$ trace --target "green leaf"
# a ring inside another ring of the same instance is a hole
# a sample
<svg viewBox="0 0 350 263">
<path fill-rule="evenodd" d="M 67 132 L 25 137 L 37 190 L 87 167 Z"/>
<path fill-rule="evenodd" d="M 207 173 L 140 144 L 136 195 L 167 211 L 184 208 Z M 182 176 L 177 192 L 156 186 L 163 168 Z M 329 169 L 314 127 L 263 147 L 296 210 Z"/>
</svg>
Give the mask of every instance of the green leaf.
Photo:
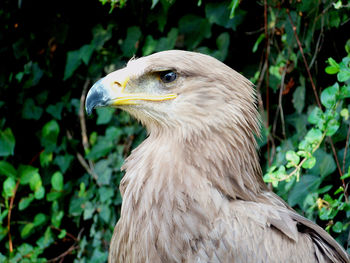
<svg viewBox="0 0 350 263">
<path fill-rule="evenodd" d="M 102 205 L 100 208 L 99 215 L 104 222 L 108 224 L 110 221 L 111 211 L 110 207 L 106 205 Z"/>
<path fill-rule="evenodd" d="M 312 175 L 304 175 L 299 179 L 301 180 L 297 183 L 295 185 L 290 192 L 288 198 L 288 204 L 292 206 L 292 207 L 296 205 L 297 203 L 300 207 L 304 207 L 303 206 L 304 201 L 308 194 L 313 193 L 319 186 L 321 182 L 320 178 L 318 176 Z"/>
<path fill-rule="evenodd" d="M 64 238 L 66 236 L 67 232 L 65 229 L 62 229 L 59 234 L 58 237 L 60 239 Z"/>
<path fill-rule="evenodd" d="M 338 63 L 332 58 L 328 58 L 327 63 L 328 61 L 329 67 L 328 65 L 325 69 L 325 72 L 328 74 L 335 74 L 339 72 L 340 67 Z"/>
<path fill-rule="evenodd" d="M 229 8 L 227 8 L 229 4 L 229 3 L 225 1 L 226 2 L 219 2 L 207 3 L 205 6 L 205 12 L 206 16 L 210 23 L 211 24 L 216 24 L 225 28 L 230 29 L 236 30 L 238 25 L 240 25 L 243 21 L 243 20 L 245 13 L 246 12 L 239 8 L 237 13 L 234 17 L 232 16 L 230 17 L 231 13 Z M 234 10 L 235 12 L 235 7 Z"/>
<path fill-rule="evenodd" d="M 306 134 L 305 139 L 308 143 L 312 143 L 311 144 L 320 142 L 322 139 L 323 135 L 321 131 L 321 130 L 314 128 L 313 128 Z"/>
<path fill-rule="evenodd" d="M 231 0 L 231 2 L 230 6 L 229 6 L 231 10 L 230 11 L 230 18 L 233 18 L 235 15 L 235 11 L 238 6 L 239 2 L 239 0 Z"/>
<path fill-rule="evenodd" d="M 143 56 L 146 56 L 152 53 L 156 50 L 156 48 L 158 41 L 154 39 L 151 35 L 148 35 L 145 40 L 145 42 L 143 46 L 142 51 Z"/>
<path fill-rule="evenodd" d="M 110 108 L 97 108 L 96 111 L 98 116 L 96 124 L 98 125 L 105 124 L 106 124 L 110 122 L 112 118 L 114 113 L 115 113 L 115 110 Z"/>
<path fill-rule="evenodd" d="M 47 167 L 52 161 L 53 157 L 53 153 L 52 152 L 48 152 L 44 151 L 40 153 L 40 161 L 41 167 Z"/>
<path fill-rule="evenodd" d="M 115 193 L 113 189 L 109 187 L 102 187 L 98 189 L 98 192 L 100 197 L 100 201 L 103 203 L 107 202 L 108 200 L 112 200 L 112 196 L 113 197 Z"/>
<path fill-rule="evenodd" d="M 58 191 L 62 191 L 63 189 L 64 184 L 63 181 L 63 176 L 61 172 L 56 172 L 52 175 L 51 179 L 51 183 L 54 190 Z"/>
<path fill-rule="evenodd" d="M 80 50 L 73 50 L 75 51 L 71 51 L 67 52 L 67 56 L 66 63 L 63 80 L 64 81 L 71 77 L 75 71 L 81 64 L 82 63 Z"/>
<path fill-rule="evenodd" d="M 349 98 L 350 96 L 350 85 L 346 85 L 346 86 L 341 87 L 340 93 L 339 95 L 340 99 Z"/>
<path fill-rule="evenodd" d="M 29 98 L 25 100 L 23 107 L 22 114 L 22 118 L 25 119 L 31 120 L 31 119 L 35 120 L 39 120 L 42 115 L 43 111 L 44 110 L 40 107 L 35 105 L 35 103 L 33 99 L 31 98 Z"/>
<path fill-rule="evenodd" d="M 343 69 L 345 70 L 340 70 L 340 71 L 337 76 L 338 81 L 343 82 L 345 82 L 350 79 L 350 69 Z"/>
<path fill-rule="evenodd" d="M 84 220 L 88 220 L 88 219 L 92 218 L 93 214 L 95 210 L 95 209 L 94 205 L 90 202 L 86 202 L 85 205 L 84 209 L 83 218 Z"/>
<path fill-rule="evenodd" d="M 62 196 L 62 192 L 50 191 L 52 192 L 50 192 L 46 195 L 46 199 L 47 201 L 51 202 L 58 199 Z"/>
<path fill-rule="evenodd" d="M 312 156 L 313 157 L 309 157 L 302 165 L 302 167 L 306 169 L 310 169 L 314 167 L 316 163 L 316 158 Z"/>
<path fill-rule="evenodd" d="M 27 208 L 34 199 L 34 195 L 32 194 L 31 194 L 27 197 L 25 197 L 21 198 L 20 202 L 19 203 L 19 210 L 21 211 Z"/>
<path fill-rule="evenodd" d="M 45 188 L 42 186 L 41 186 L 35 190 L 34 195 L 35 199 L 39 200 L 44 198 L 45 194 Z"/>
<path fill-rule="evenodd" d="M 263 33 L 261 33 L 258 38 L 254 44 L 253 49 L 252 47 L 252 51 L 254 54 L 257 50 L 259 45 L 264 38 L 265 40 L 265 34 Z"/>
<path fill-rule="evenodd" d="M 343 225 L 342 222 L 338 221 L 332 226 L 332 230 L 336 233 L 341 233 L 343 229 Z"/>
<path fill-rule="evenodd" d="M 322 91 L 321 96 L 321 103 L 328 109 L 334 106 L 335 106 L 336 101 L 338 93 L 339 93 L 339 85 L 340 84 L 336 83 L 334 85 L 329 87 Z"/>
<path fill-rule="evenodd" d="M 33 224 L 35 225 L 33 226 L 39 226 L 43 224 L 46 220 L 46 218 L 45 214 L 41 213 L 38 213 L 34 218 Z"/>
<path fill-rule="evenodd" d="M 21 233 L 21 237 L 24 238 L 28 237 L 31 233 L 34 228 L 34 224 L 33 223 L 29 223 L 27 224 L 22 228 Z"/>
<path fill-rule="evenodd" d="M 69 168 L 71 163 L 74 159 L 74 156 L 69 154 L 64 154 L 66 155 L 60 155 L 56 156 L 55 160 L 54 161 L 55 164 L 58 165 L 62 173 L 65 173 L 68 169 Z"/>
<path fill-rule="evenodd" d="M 43 126 L 41 134 L 41 145 L 46 148 L 46 151 L 51 152 L 56 149 L 56 145 L 58 136 L 60 129 L 58 124 L 55 120 L 51 120 Z"/>
<path fill-rule="evenodd" d="M 10 128 L 8 128 L 4 130 L 5 131 L 0 130 L 0 156 L 5 156 L 14 155 L 15 142 L 15 138 Z"/>
<path fill-rule="evenodd" d="M 1 160 L 0 163 L 0 175 L 4 175 L 8 177 L 15 177 L 17 173 L 15 168 L 9 163 L 5 161 Z"/>
<path fill-rule="evenodd" d="M 308 121 L 309 123 L 317 125 L 318 128 L 324 130 L 325 118 L 324 114 L 320 108 L 316 106 L 311 112 L 308 117 Z"/>
<path fill-rule="evenodd" d="M 112 172 L 111 166 L 110 168 L 109 166 L 110 162 L 107 160 L 101 160 L 95 164 L 95 172 L 98 176 L 98 182 L 102 185 L 109 185 L 110 183 Z"/>
<path fill-rule="evenodd" d="M 340 114 L 344 119 L 345 121 L 349 119 L 349 110 L 345 108 L 341 110 Z"/>
<path fill-rule="evenodd" d="M 57 211 L 55 212 L 54 212 L 51 218 L 51 223 L 57 228 L 59 228 L 63 217 L 64 215 L 63 211 Z M 54 202 L 56 202 L 55 200 Z"/>
<path fill-rule="evenodd" d="M 331 119 L 331 120 L 327 122 L 327 129 L 326 134 L 327 136 L 331 136 L 335 134 L 338 130 L 340 126 L 340 123 L 335 119 Z"/>
<path fill-rule="evenodd" d="M 156 51 L 161 51 L 173 49 L 175 46 L 178 35 L 178 29 L 176 28 L 172 28 L 169 32 L 167 36 L 168 37 L 163 37 L 158 40 L 157 43 L 155 50 Z"/>
<path fill-rule="evenodd" d="M 3 186 L 3 192 L 7 198 L 8 197 L 9 197 L 13 196 L 16 185 L 16 182 L 14 178 L 13 177 L 9 177 L 4 181 Z"/>
<path fill-rule="evenodd" d="M 38 176 L 40 177 L 38 172 L 39 170 L 39 169 L 29 165 L 20 165 L 18 169 L 18 173 L 20 178 L 20 182 L 22 185 L 29 184 L 32 178 L 35 176 L 37 177 Z"/>
<path fill-rule="evenodd" d="M 64 105 L 64 103 L 63 102 L 59 102 L 54 105 L 49 105 L 46 110 L 46 111 L 56 119 L 59 120 L 61 120 L 61 115 Z"/>
<path fill-rule="evenodd" d="M 318 160 L 315 166 L 309 172 L 316 175 L 320 175 L 321 179 L 333 173 L 336 169 L 336 164 L 332 155 L 326 152 L 322 149 L 318 149 L 314 154 L 315 158 Z"/>
<path fill-rule="evenodd" d="M 29 183 L 30 189 L 34 192 L 35 192 L 40 189 L 42 185 L 42 181 L 40 176 L 39 173 L 34 173 L 31 177 Z"/>
<path fill-rule="evenodd" d="M 286 155 L 286 160 L 290 162 L 295 165 L 298 165 L 300 161 L 300 157 L 293 151 L 291 151 L 291 150 L 287 152 Z"/>
<path fill-rule="evenodd" d="M 80 53 L 80 57 L 82 61 L 83 61 L 85 65 L 88 65 L 91 57 L 96 47 L 91 44 L 85 44 L 87 45 L 84 45 L 79 49 Z"/>
<path fill-rule="evenodd" d="M 194 15 L 186 15 L 179 20 L 179 33 L 184 34 L 185 40 L 185 44 L 188 49 L 191 50 L 195 49 L 201 42 L 203 39 L 208 38 L 211 36 L 211 26 L 207 19 Z"/>
<path fill-rule="evenodd" d="M 292 99 L 293 105 L 294 107 L 299 114 L 301 113 L 304 107 L 305 103 L 305 86 L 301 86 L 297 87 L 293 94 L 293 101 Z"/>
<path fill-rule="evenodd" d="M 93 39 L 90 45 L 95 49 L 98 50 L 102 49 L 106 41 L 107 42 L 110 38 L 111 40 L 112 34 L 113 24 L 109 24 L 105 30 L 102 26 L 102 25 L 99 24 L 92 29 Z"/>
<path fill-rule="evenodd" d="M 132 57 L 136 52 L 138 48 L 139 44 L 139 39 L 141 38 L 142 34 L 140 28 L 136 26 L 128 27 L 126 39 L 124 40 L 121 46 L 121 49 L 123 53 L 123 56 L 128 57 Z"/>
</svg>

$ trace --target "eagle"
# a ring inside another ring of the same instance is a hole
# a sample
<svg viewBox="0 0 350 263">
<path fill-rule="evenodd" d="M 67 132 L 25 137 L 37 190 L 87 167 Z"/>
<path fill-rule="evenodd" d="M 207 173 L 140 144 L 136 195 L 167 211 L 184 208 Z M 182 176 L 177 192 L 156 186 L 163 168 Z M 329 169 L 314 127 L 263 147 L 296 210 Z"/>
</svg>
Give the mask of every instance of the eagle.
<svg viewBox="0 0 350 263">
<path fill-rule="evenodd" d="M 256 105 L 256 96 L 252 83 L 240 74 L 211 56 L 189 51 L 169 50 L 130 60 L 125 67 L 109 74 L 95 83 L 89 91 L 86 100 L 86 110 L 89 115 L 94 108 L 108 106 L 124 110 L 141 122 L 148 132 L 148 136 L 127 158 L 122 168 L 126 172 L 119 187 L 123 198 L 120 218 L 115 227 L 110 246 L 109 262 L 145 263 L 174 262 L 180 263 L 199 262 L 349 262 L 348 254 L 330 235 L 319 226 L 298 214 L 267 187 L 262 178 L 262 171 L 259 163 L 256 138 L 259 134 L 260 120 Z"/>
</svg>

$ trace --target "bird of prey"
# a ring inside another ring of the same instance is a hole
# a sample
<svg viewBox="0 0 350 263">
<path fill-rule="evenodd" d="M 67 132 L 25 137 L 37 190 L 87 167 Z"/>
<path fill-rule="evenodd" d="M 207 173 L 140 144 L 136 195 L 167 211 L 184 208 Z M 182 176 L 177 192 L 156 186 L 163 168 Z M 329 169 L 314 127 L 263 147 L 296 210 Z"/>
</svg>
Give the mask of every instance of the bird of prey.
<svg viewBox="0 0 350 263">
<path fill-rule="evenodd" d="M 298 214 L 276 195 L 268 189 L 262 179 L 262 174 L 256 149 L 257 145 L 255 136 L 259 134 L 259 118 L 253 84 L 244 77 L 223 63 L 207 55 L 187 51 L 171 50 L 128 61 L 127 67 L 111 73 L 94 84 L 87 95 L 86 108 L 89 115 L 94 108 L 107 106 L 119 108 L 131 114 L 147 128 L 148 136 L 127 158 L 122 169 L 126 172 L 119 187 L 123 198 L 120 218 L 115 228 L 110 247 L 109 262 L 151 263 L 164 262 L 236 262 L 349 262 L 349 257 L 343 248 L 322 228 Z"/>
</svg>

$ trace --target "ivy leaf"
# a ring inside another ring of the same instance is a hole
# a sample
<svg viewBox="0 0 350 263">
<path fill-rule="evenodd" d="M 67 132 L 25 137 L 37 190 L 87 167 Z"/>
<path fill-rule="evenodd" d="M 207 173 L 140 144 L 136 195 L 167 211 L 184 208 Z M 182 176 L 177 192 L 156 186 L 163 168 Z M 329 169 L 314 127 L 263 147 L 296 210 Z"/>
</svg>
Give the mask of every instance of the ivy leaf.
<svg viewBox="0 0 350 263">
<path fill-rule="evenodd" d="M 42 115 L 43 111 L 44 110 L 40 107 L 35 105 L 35 103 L 33 99 L 31 98 L 29 98 L 25 100 L 23 107 L 22 114 L 22 118 L 30 120 L 31 119 L 35 120 L 39 120 Z"/>
<path fill-rule="evenodd" d="M 63 102 L 59 102 L 54 105 L 49 105 L 46 110 L 48 113 L 52 115 L 55 119 L 60 120 L 61 120 L 61 115 L 64 105 L 64 103 Z"/>
<path fill-rule="evenodd" d="M 5 156 L 14 155 L 15 142 L 15 138 L 10 128 L 8 128 L 3 131 L 0 130 L 0 156 Z"/>
<path fill-rule="evenodd" d="M 71 77 L 75 71 L 81 64 L 82 63 L 80 50 L 73 50 L 75 51 L 71 51 L 67 52 L 67 58 L 66 63 L 63 80 L 64 81 Z"/>
<path fill-rule="evenodd" d="M 74 156 L 73 156 L 69 154 L 64 154 L 66 155 L 60 155 L 56 156 L 55 160 L 54 161 L 55 164 L 58 165 L 62 173 L 65 173 L 68 169 L 69 168 L 71 163 L 74 159 Z"/>
<path fill-rule="evenodd" d="M 199 16 L 193 15 L 186 15 L 179 20 L 179 32 L 185 36 L 185 43 L 186 47 L 190 50 L 192 50 L 197 47 L 204 38 L 209 38 L 211 35 L 211 25 L 208 20 Z"/>
<path fill-rule="evenodd" d="M 41 134 L 41 145 L 46 148 L 46 149 L 48 152 L 52 152 L 56 147 L 57 140 L 60 129 L 58 124 L 55 120 L 51 120 L 43 126 Z"/>
<path fill-rule="evenodd" d="M 96 123 L 98 125 L 105 124 L 109 123 L 112 118 L 115 111 L 114 109 L 106 108 L 97 108 L 96 110 L 98 117 Z"/>
<path fill-rule="evenodd" d="M 126 39 L 124 40 L 121 46 L 121 49 L 125 57 L 131 57 L 135 54 L 139 44 L 139 40 L 142 35 L 140 28 L 136 26 L 128 27 Z"/>
</svg>

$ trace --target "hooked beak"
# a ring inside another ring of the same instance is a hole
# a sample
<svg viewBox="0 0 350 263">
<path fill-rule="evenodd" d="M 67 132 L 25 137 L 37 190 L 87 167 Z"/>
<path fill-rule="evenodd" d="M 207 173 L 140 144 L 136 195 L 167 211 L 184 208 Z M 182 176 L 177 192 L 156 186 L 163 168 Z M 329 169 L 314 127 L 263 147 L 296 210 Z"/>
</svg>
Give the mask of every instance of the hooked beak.
<svg viewBox="0 0 350 263">
<path fill-rule="evenodd" d="M 126 73 L 125 68 L 114 72 L 101 79 L 95 83 L 89 91 L 87 95 L 85 106 L 86 108 L 86 112 L 90 115 L 93 109 L 97 107 L 113 106 L 116 107 L 123 105 L 136 105 L 143 101 L 162 101 L 174 99 L 177 97 L 177 94 L 161 94 L 163 95 L 140 93 L 130 93 L 124 91 L 130 79 L 130 78 Z"/>
</svg>

